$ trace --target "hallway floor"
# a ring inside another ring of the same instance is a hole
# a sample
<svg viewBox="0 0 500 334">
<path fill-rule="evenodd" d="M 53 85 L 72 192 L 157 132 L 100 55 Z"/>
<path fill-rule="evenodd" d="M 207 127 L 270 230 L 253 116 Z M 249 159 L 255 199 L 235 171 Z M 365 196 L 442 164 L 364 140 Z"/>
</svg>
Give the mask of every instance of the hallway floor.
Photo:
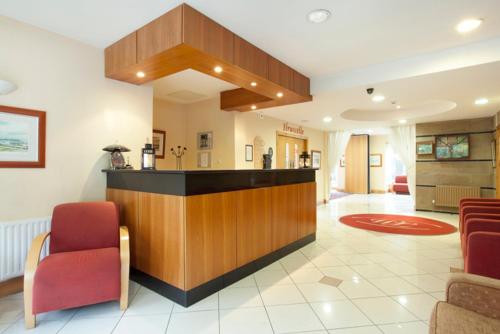
<svg viewBox="0 0 500 334">
<path fill-rule="evenodd" d="M 383 195 L 353 195 L 338 199 L 318 208 L 318 229 L 316 241 L 227 288 L 186 309 L 155 293 L 132 282 L 129 309 L 124 312 L 120 311 L 117 303 L 106 303 L 88 307 L 38 315 L 38 327 L 28 333 L 126 333 L 209 334 L 308 333 L 357 334 L 388 333 L 423 334 L 428 332 L 428 320 L 436 300 L 444 299 L 444 289 L 451 267 L 463 267 L 458 233 L 441 236 L 413 236 L 384 234 L 355 229 L 338 223 L 338 216 L 356 213 L 387 213 L 416 215 L 437 219 L 458 226 L 458 215 L 412 211 L 409 196 L 387 194 Z M 0 299 L 0 333 L 24 333 L 22 294 Z M 344 280 L 337 288 L 317 282 L 325 275 Z"/>
</svg>

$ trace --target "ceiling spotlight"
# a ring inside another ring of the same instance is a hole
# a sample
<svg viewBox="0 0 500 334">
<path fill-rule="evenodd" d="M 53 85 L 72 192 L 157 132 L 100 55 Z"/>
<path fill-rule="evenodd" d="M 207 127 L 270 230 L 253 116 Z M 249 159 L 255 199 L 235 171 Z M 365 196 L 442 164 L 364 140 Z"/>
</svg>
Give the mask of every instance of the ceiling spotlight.
<svg viewBox="0 0 500 334">
<path fill-rule="evenodd" d="M 327 116 L 323 118 L 323 122 L 328 123 L 332 121 L 332 117 L 328 116 Z"/>
<path fill-rule="evenodd" d="M 255 82 L 251 82 L 251 86 L 254 87 L 258 86 L 257 85 L 257 83 Z"/>
<path fill-rule="evenodd" d="M 407 120 L 406 119 L 403 119 L 399 120 L 399 123 L 402 124 L 406 124 L 407 122 Z"/>
<path fill-rule="evenodd" d="M 17 89 L 17 85 L 9 81 L 0 79 L 0 95 L 5 95 L 10 93 L 16 90 Z"/>
<path fill-rule="evenodd" d="M 401 105 L 396 105 L 396 109 L 401 109 Z"/>
<path fill-rule="evenodd" d="M 282 98 L 284 94 L 281 92 L 279 92 L 275 95 L 279 98 Z"/>
<path fill-rule="evenodd" d="M 374 97 L 373 95 L 372 101 L 375 102 L 380 102 L 385 100 L 385 96 L 381 95 L 375 95 Z"/>
<path fill-rule="evenodd" d="M 313 23 L 320 23 L 324 22 L 330 17 L 331 13 L 331 12 L 325 9 L 318 9 L 310 12 L 307 17 L 308 17 L 308 20 Z"/>
<path fill-rule="evenodd" d="M 485 105 L 489 103 L 489 100 L 486 98 L 480 98 L 475 100 L 475 105 Z"/>
<path fill-rule="evenodd" d="M 256 110 L 257 108 L 257 106 L 256 105 L 252 105 L 251 108 L 252 110 Z"/>
<path fill-rule="evenodd" d="M 137 77 L 139 78 L 143 78 L 145 77 L 145 73 L 141 71 L 138 71 L 136 74 Z"/>
<path fill-rule="evenodd" d="M 214 71 L 217 73 L 221 73 L 223 71 L 222 67 L 218 66 L 216 66 L 215 68 L 214 66 Z"/>
<path fill-rule="evenodd" d="M 467 33 L 476 29 L 482 24 L 483 20 L 481 19 L 467 19 L 462 21 L 456 26 L 456 30 L 460 33 Z"/>
</svg>

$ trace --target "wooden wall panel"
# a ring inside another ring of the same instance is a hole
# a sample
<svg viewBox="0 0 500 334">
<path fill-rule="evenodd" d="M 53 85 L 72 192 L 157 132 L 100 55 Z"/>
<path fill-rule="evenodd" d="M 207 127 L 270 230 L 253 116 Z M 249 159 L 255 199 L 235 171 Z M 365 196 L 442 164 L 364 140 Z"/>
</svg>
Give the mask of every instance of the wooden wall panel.
<svg viewBox="0 0 500 334">
<path fill-rule="evenodd" d="M 107 200 L 114 202 L 119 205 L 120 211 L 120 224 L 126 226 L 129 231 L 130 252 L 131 260 L 131 265 L 135 267 L 137 266 L 138 252 L 137 243 L 138 229 L 139 201 L 138 192 L 126 190 L 107 188 L 106 195 Z"/>
<path fill-rule="evenodd" d="M 316 182 L 310 182 L 308 183 L 298 184 L 298 239 L 300 239 L 311 234 L 316 233 L 316 223 L 317 219 L 316 214 L 317 209 L 316 198 Z"/>
<path fill-rule="evenodd" d="M 283 186 L 276 186 L 271 188 L 272 218 L 272 249 L 275 250 L 285 246 L 297 240 L 298 230 L 298 185 L 287 185 Z"/>
<path fill-rule="evenodd" d="M 237 265 L 241 266 L 265 255 L 272 251 L 271 201 L 271 188 L 258 188 L 260 189 L 245 190 L 236 192 L 237 206 Z"/>
<path fill-rule="evenodd" d="M 183 10 L 183 42 L 214 57 L 218 58 L 233 64 L 234 37 L 233 33 L 214 21 L 187 5 L 184 5 Z"/>
<path fill-rule="evenodd" d="M 191 289 L 236 268 L 237 261 L 236 256 L 236 192 L 226 192 L 213 194 L 186 196 L 186 290 Z"/>
<path fill-rule="evenodd" d="M 235 34 L 234 39 L 234 64 L 246 70 L 264 78 L 268 78 L 268 55 L 263 51 L 258 48 Z"/>
<path fill-rule="evenodd" d="M 120 79 L 122 74 L 127 73 L 126 68 L 137 65 L 137 48 L 136 50 L 137 33 L 133 32 L 105 49 L 105 76 Z"/>
<path fill-rule="evenodd" d="M 268 79 L 273 82 L 290 90 L 294 90 L 294 71 L 290 67 L 270 55 L 268 58 Z"/>
<path fill-rule="evenodd" d="M 293 71 L 293 77 L 294 91 L 303 96 L 309 96 L 310 94 L 310 79 L 296 71 Z"/>
<path fill-rule="evenodd" d="M 182 14 L 183 10 L 182 6 L 179 6 L 161 16 L 138 30 L 137 31 L 137 61 L 141 62 L 162 52 L 179 45 L 182 43 Z"/>
<path fill-rule="evenodd" d="M 346 164 L 345 171 L 345 191 L 350 193 L 367 194 L 369 190 L 368 183 L 368 143 L 369 137 L 366 135 L 359 135 L 355 136 L 351 136 L 346 150 L 345 157 Z"/>
<path fill-rule="evenodd" d="M 185 286 L 184 229 L 185 222 L 184 217 L 185 199 L 181 196 L 166 195 L 162 194 L 146 193 L 140 192 L 139 197 L 140 208 L 139 211 L 139 231 L 137 237 L 137 247 L 138 251 L 137 268 L 138 269 L 175 286 L 184 289 Z"/>
</svg>

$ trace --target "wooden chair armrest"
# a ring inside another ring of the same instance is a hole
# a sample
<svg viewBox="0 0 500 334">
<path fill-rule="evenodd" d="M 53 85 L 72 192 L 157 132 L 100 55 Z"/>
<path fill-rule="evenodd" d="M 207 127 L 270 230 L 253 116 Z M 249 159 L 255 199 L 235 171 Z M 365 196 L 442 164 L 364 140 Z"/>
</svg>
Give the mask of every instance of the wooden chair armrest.
<svg viewBox="0 0 500 334">
<path fill-rule="evenodd" d="M 129 277 L 130 264 L 129 235 L 127 226 L 120 226 L 120 251 L 121 273 L 121 287 L 120 308 L 123 310 L 127 308 L 128 304 Z"/>
<path fill-rule="evenodd" d="M 34 278 L 40 259 L 41 252 L 43 247 L 46 240 L 50 235 L 50 232 L 46 232 L 41 234 L 34 238 L 32 242 L 31 247 L 28 253 L 25 264 L 24 279 L 24 300 L 25 314 L 26 324 L 27 328 L 33 328 L 35 324 L 35 319 L 32 313 L 33 284 Z"/>
</svg>

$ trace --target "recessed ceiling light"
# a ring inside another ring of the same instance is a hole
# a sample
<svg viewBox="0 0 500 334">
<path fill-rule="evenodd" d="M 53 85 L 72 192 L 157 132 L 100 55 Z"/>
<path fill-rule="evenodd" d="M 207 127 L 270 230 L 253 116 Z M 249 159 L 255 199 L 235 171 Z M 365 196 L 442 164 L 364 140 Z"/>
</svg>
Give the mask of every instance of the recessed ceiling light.
<svg viewBox="0 0 500 334">
<path fill-rule="evenodd" d="M 251 86 L 254 87 L 258 86 L 257 85 L 257 83 L 255 82 L 251 82 Z"/>
<path fill-rule="evenodd" d="M 223 71 L 222 67 L 218 66 L 216 66 L 215 68 L 214 66 L 214 71 L 217 73 L 221 73 Z"/>
<path fill-rule="evenodd" d="M 308 20 L 313 23 L 320 23 L 324 22 L 330 17 L 331 13 L 331 12 L 325 9 L 318 9 L 310 12 L 307 17 L 308 17 Z"/>
<path fill-rule="evenodd" d="M 281 92 L 279 92 L 275 95 L 279 98 L 282 98 L 284 94 Z"/>
<path fill-rule="evenodd" d="M 402 106 L 398 105 L 397 104 L 396 109 L 401 109 L 401 107 Z"/>
<path fill-rule="evenodd" d="M 483 20 L 481 19 L 467 19 L 462 21 L 456 26 L 456 30 L 460 33 L 467 33 L 476 29 L 482 24 Z"/>
<path fill-rule="evenodd" d="M 328 116 L 327 116 L 323 118 L 323 122 L 328 123 L 332 121 L 332 117 Z"/>
<path fill-rule="evenodd" d="M 375 102 L 380 102 L 385 100 L 385 96 L 381 95 L 376 95 L 372 97 L 372 101 Z"/>
<path fill-rule="evenodd" d="M 489 100 L 486 98 L 479 98 L 475 100 L 475 105 L 484 105 L 489 103 Z"/>
<path fill-rule="evenodd" d="M 407 120 L 406 119 L 403 119 L 399 120 L 399 123 L 402 124 L 406 124 L 407 122 Z"/>
<path fill-rule="evenodd" d="M 136 74 L 136 76 L 140 78 L 144 78 L 145 77 L 145 73 L 141 71 L 138 71 Z"/>
<path fill-rule="evenodd" d="M 257 108 L 257 106 L 256 105 L 252 105 L 251 108 L 252 110 L 256 110 Z"/>
</svg>

